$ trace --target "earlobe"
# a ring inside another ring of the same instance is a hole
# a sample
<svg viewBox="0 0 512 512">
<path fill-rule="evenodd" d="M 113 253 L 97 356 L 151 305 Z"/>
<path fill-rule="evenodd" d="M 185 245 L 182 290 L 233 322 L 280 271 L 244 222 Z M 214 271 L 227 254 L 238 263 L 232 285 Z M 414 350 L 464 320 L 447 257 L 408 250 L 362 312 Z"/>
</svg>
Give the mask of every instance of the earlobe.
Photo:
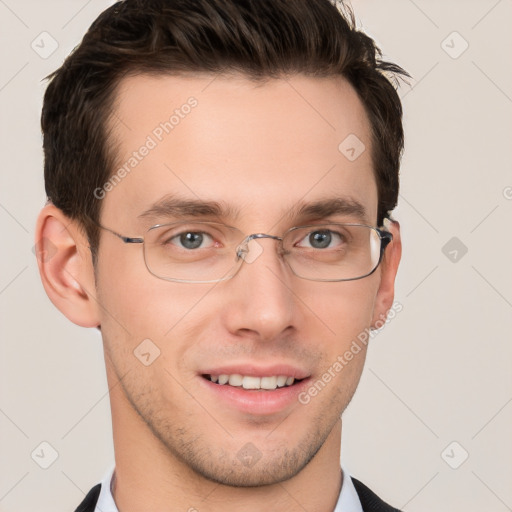
<svg viewBox="0 0 512 512">
<path fill-rule="evenodd" d="M 374 310 L 371 327 L 378 329 L 383 325 L 387 317 L 387 313 L 393 305 L 395 280 L 401 257 L 402 248 L 400 232 L 400 224 L 396 221 L 392 220 L 386 225 L 386 229 L 392 233 L 393 239 L 386 249 L 381 264 L 381 279 L 374 306 Z"/>
<path fill-rule="evenodd" d="M 50 204 L 43 208 L 38 217 L 35 236 L 35 251 L 42 283 L 48 296 L 54 305 L 72 322 L 83 327 L 97 327 L 100 323 L 99 310 L 95 296 L 94 268 L 86 236 L 80 228 L 76 221 L 70 220 L 61 210 Z"/>
</svg>

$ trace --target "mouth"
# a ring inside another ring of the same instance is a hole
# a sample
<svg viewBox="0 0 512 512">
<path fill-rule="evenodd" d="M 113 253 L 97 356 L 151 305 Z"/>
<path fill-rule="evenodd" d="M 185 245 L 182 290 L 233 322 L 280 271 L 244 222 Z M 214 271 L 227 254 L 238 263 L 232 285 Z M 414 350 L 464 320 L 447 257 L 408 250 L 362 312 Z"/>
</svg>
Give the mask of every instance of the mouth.
<svg viewBox="0 0 512 512">
<path fill-rule="evenodd" d="M 298 402 L 298 396 L 307 386 L 312 377 L 311 373 L 296 365 L 276 362 L 273 364 L 264 366 L 249 362 L 203 368 L 197 375 L 208 400 L 221 410 L 225 408 L 254 416 L 265 416 L 270 417 L 274 414 L 280 414 L 293 408 Z"/>
<path fill-rule="evenodd" d="M 241 388 L 245 390 L 262 391 L 273 391 L 280 388 L 287 388 L 295 386 L 302 382 L 305 379 L 298 379 L 292 376 L 284 375 L 255 376 L 238 374 L 222 374 L 218 375 L 210 374 L 202 374 L 201 376 L 205 379 L 219 386 L 228 386 L 237 388 Z"/>
</svg>

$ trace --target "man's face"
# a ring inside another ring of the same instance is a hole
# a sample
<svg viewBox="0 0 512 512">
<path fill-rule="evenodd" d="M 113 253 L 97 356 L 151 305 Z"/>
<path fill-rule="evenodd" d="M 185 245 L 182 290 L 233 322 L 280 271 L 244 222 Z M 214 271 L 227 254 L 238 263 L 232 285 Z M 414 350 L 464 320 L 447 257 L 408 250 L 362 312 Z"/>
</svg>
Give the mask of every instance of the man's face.
<svg viewBox="0 0 512 512">
<path fill-rule="evenodd" d="M 277 241 L 266 237 L 257 241 L 262 251 L 254 261 L 244 264 L 235 278 L 215 284 L 179 283 L 162 280 L 149 273 L 144 263 L 142 244 L 126 244 L 108 232 L 102 230 L 96 274 L 107 369 L 111 384 L 122 377 L 121 384 L 111 391 L 114 428 L 126 432 L 144 427 L 148 439 L 159 440 L 167 455 L 206 477 L 229 485 L 255 485 L 283 481 L 302 470 L 329 437 L 350 400 L 357 386 L 365 356 L 364 347 L 307 405 L 297 399 L 331 367 L 372 320 L 383 268 L 363 279 L 345 282 L 316 282 L 297 278 L 277 253 Z M 377 189 L 370 156 L 370 129 L 364 109 L 354 90 L 342 79 L 316 79 L 297 76 L 256 85 L 243 77 L 129 77 L 121 83 L 111 126 L 120 168 L 144 145 L 155 146 L 130 164 L 128 174 L 106 194 L 102 206 L 101 224 L 129 237 L 143 237 L 150 226 L 181 220 L 210 220 L 235 226 L 245 234 L 264 233 L 280 236 L 292 226 L 323 222 L 353 222 L 375 225 L 377 214 Z M 229 216 L 171 216 L 159 211 L 152 215 L 140 215 L 171 196 L 175 198 L 217 202 L 229 209 Z M 250 390 L 211 382 L 204 375 L 225 373 L 252 376 L 303 376 L 302 382 L 274 390 Z M 364 206 L 364 215 L 340 213 L 302 217 L 291 215 L 298 205 L 336 197 Z M 367 147 L 353 162 L 337 146 L 352 133 Z M 160 351 L 159 357 L 146 367 L 136 356 L 144 339 L 150 361 Z M 168 134 L 159 124 L 168 120 L 178 110 Z M 198 104 L 182 108 L 192 96 Z"/>
</svg>

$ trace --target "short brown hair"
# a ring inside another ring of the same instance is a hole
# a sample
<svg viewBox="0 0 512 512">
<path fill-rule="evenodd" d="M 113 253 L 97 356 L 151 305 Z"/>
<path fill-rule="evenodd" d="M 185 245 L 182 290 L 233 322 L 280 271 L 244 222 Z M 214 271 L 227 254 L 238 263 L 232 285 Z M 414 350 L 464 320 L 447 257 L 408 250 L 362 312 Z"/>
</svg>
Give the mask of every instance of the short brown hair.
<svg viewBox="0 0 512 512">
<path fill-rule="evenodd" d="M 108 180 L 113 171 L 116 157 L 109 143 L 108 123 L 117 85 L 124 76 L 135 73 L 179 74 L 186 72 L 239 72 L 253 80 L 262 80 L 296 73 L 319 77 L 342 75 L 352 84 L 365 107 L 372 130 L 372 156 L 378 192 L 378 225 L 395 208 L 398 196 L 400 160 L 404 142 L 401 101 L 390 78 L 409 76 L 400 66 L 382 60 L 380 51 L 372 39 L 356 28 L 353 14 L 348 7 L 324 0 L 123 0 L 105 10 L 93 23 L 81 42 L 60 68 L 49 76 L 50 82 L 45 93 L 41 122 L 44 138 L 45 172 L 45 189 L 49 200 L 71 218 L 79 221 L 86 231 L 94 261 L 99 241 L 98 225 L 102 202 L 93 192 Z"/>
</svg>

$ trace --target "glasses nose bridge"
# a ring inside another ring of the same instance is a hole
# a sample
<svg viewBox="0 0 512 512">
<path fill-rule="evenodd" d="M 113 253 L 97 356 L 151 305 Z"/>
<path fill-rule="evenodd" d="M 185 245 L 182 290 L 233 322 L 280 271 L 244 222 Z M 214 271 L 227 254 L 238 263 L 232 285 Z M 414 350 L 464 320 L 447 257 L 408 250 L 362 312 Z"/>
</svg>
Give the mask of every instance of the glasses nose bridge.
<svg viewBox="0 0 512 512">
<path fill-rule="evenodd" d="M 262 233 L 255 233 L 249 235 L 238 245 L 236 253 L 238 259 L 242 258 L 245 253 L 246 255 L 249 251 L 248 246 L 251 241 L 257 239 L 268 238 L 276 240 L 282 242 L 283 238 L 273 235 Z"/>
</svg>

